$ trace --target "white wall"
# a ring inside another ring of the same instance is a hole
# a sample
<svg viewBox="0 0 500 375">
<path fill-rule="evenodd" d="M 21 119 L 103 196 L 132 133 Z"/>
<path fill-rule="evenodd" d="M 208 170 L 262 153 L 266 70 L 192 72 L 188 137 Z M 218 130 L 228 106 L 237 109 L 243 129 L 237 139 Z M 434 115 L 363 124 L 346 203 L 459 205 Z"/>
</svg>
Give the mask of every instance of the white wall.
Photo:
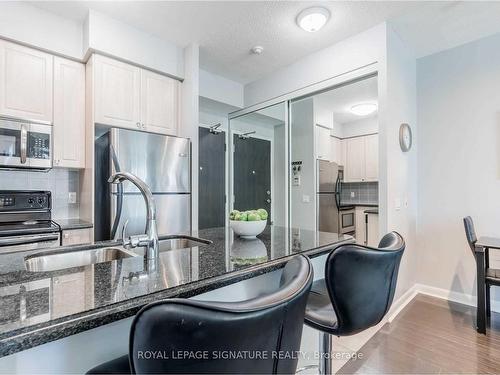
<svg viewBox="0 0 500 375">
<path fill-rule="evenodd" d="M 175 77 L 184 78 L 184 52 L 182 48 L 157 37 L 100 13 L 90 10 L 85 24 L 84 35 L 84 51 L 93 50 L 105 53 L 170 75 Z"/>
<path fill-rule="evenodd" d="M 301 179 L 300 186 L 294 186 L 291 182 L 291 210 L 290 214 L 292 227 L 312 230 L 316 230 L 316 169 L 314 148 L 315 146 L 313 116 L 314 111 L 313 98 L 312 97 L 291 103 L 291 121 L 290 125 L 291 141 L 291 162 L 298 161 L 302 161 Z M 309 202 L 304 201 L 305 196 L 309 198 Z"/>
<path fill-rule="evenodd" d="M 396 299 L 415 284 L 417 263 L 420 256 L 416 241 L 417 191 L 417 137 L 414 138 L 412 150 L 404 154 L 399 147 L 399 128 L 401 123 L 409 123 L 415 133 L 417 133 L 416 104 L 416 62 L 414 57 L 397 35 L 388 24 L 386 38 L 386 56 L 385 69 L 380 69 L 378 78 L 379 98 L 379 185 L 380 227 L 382 234 L 394 230 L 398 232 L 406 239 L 406 249 L 401 263 L 396 294 Z M 400 202 L 401 208 L 397 207 Z"/>
<path fill-rule="evenodd" d="M 419 244 L 419 282 L 455 292 L 475 295 L 475 262 L 466 243 L 462 219 L 467 214 L 473 217 L 478 235 L 500 236 L 500 33 L 499 34 L 418 60 L 418 134 L 419 138 L 418 177 L 419 205 L 418 222 Z M 499 268 L 498 255 L 493 251 L 492 258 L 497 258 L 491 266 Z M 500 296 L 493 287 L 497 301 Z"/>
<path fill-rule="evenodd" d="M 245 106 L 249 106 L 299 89 L 324 80 L 329 79 L 353 70 L 376 62 L 383 58 L 385 51 L 385 24 L 381 24 L 364 32 L 307 56 L 259 80 L 245 85 Z"/>
<path fill-rule="evenodd" d="M 83 33 L 82 24 L 72 20 L 66 19 L 23 2 L 3 1 L 0 4 L 0 37 L 25 44 L 38 47 L 39 48 L 77 59 L 81 59 L 83 55 Z"/>
<path fill-rule="evenodd" d="M 369 134 L 378 133 L 378 117 L 371 117 L 369 118 L 363 118 L 363 119 L 347 123 L 341 125 L 341 137 L 345 138 L 350 137 Z"/>
<path fill-rule="evenodd" d="M 204 70 L 200 69 L 199 77 L 200 81 L 200 96 L 236 107 L 241 109 L 244 105 L 243 97 L 244 93 L 242 84 Z"/>
</svg>

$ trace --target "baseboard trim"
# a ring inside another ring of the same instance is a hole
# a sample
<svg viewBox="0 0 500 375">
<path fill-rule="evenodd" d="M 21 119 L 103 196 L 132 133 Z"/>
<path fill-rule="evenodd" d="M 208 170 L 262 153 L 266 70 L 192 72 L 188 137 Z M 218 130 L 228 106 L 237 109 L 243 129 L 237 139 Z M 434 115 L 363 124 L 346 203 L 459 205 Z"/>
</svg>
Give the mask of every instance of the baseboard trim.
<svg viewBox="0 0 500 375">
<path fill-rule="evenodd" d="M 414 284 L 411 288 L 406 291 L 391 307 L 387 315 L 386 322 L 391 323 L 406 306 L 415 298 L 418 293 L 417 284 Z"/>
<path fill-rule="evenodd" d="M 439 288 L 423 284 L 415 284 L 416 289 L 418 293 L 462 304 L 475 307 L 477 306 L 477 300 L 475 296 L 469 294 L 461 293 L 441 288 Z M 500 312 L 500 301 L 491 300 L 491 310 L 495 312 Z"/>
</svg>

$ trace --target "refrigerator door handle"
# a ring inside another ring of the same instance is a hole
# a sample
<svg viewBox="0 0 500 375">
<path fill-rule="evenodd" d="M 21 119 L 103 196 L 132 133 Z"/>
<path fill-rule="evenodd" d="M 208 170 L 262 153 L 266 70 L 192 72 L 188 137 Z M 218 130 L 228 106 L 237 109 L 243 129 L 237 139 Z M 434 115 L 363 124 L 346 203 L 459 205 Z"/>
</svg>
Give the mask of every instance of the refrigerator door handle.
<svg viewBox="0 0 500 375">
<path fill-rule="evenodd" d="M 116 205 L 116 212 L 114 220 L 111 231 L 111 239 L 115 239 L 121 217 L 123 205 L 123 183 L 117 184 Z M 110 145 L 111 158 L 116 172 L 120 172 L 121 170 L 119 162 L 113 145 Z"/>
<path fill-rule="evenodd" d="M 340 209 L 340 203 L 341 191 L 341 186 L 340 177 L 338 176 L 336 181 L 335 188 L 335 200 L 337 208 L 338 209 Z"/>
</svg>

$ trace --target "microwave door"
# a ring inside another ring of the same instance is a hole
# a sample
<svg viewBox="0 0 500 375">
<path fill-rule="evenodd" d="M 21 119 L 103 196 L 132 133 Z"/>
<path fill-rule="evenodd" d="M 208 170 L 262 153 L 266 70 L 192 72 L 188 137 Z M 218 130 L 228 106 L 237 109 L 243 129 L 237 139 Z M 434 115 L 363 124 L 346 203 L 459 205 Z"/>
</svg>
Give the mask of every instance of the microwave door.
<svg viewBox="0 0 500 375">
<path fill-rule="evenodd" d="M 4 120 L 0 120 L 0 167 L 19 167 L 24 166 L 21 159 L 22 147 L 22 133 L 26 135 L 26 128 L 27 124 L 23 124 L 18 122 Z"/>
</svg>

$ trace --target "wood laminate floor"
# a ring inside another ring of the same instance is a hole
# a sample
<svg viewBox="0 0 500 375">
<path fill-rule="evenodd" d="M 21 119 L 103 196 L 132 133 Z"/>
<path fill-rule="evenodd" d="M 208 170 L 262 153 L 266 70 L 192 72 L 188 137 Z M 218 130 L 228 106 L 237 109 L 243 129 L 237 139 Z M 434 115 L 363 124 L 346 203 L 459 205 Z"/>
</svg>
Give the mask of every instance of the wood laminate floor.
<svg viewBox="0 0 500 375">
<path fill-rule="evenodd" d="M 398 316 L 391 324 L 387 324 L 368 341 L 359 351 L 364 356 L 360 359 L 352 360 L 346 363 L 337 373 L 342 374 L 368 374 L 395 373 L 402 374 L 467 373 L 471 374 L 482 373 L 500 373 L 500 314 L 492 313 L 491 322 L 486 335 L 478 334 L 475 329 L 475 308 L 423 295 L 418 295 Z"/>
</svg>

